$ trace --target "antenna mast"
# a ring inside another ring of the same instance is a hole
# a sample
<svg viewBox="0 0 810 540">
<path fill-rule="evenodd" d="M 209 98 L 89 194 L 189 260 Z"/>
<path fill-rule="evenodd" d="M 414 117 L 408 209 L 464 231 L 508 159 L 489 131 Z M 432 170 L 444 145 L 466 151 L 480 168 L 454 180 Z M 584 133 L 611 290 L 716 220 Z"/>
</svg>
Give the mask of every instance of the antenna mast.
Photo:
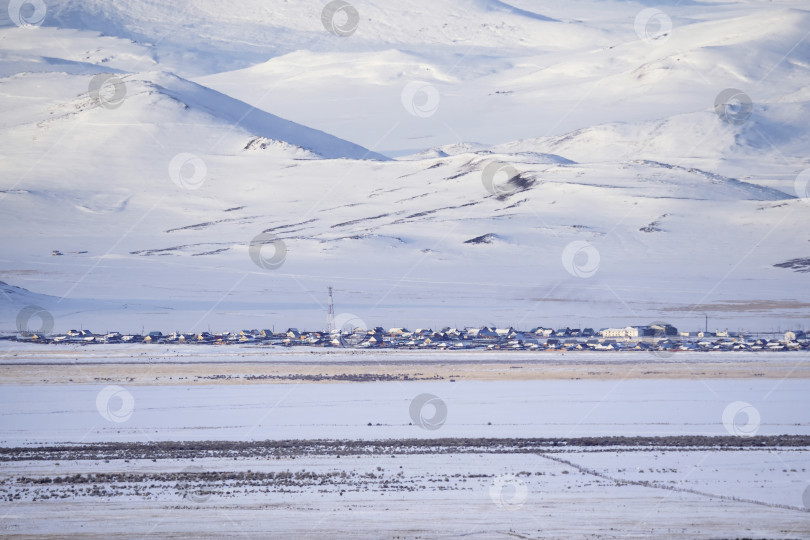
<svg viewBox="0 0 810 540">
<path fill-rule="evenodd" d="M 329 296 L 327 321 L 328 331 L 331 334 L 334 330 L 334 323 L 335 325 L 334 317 L 333 292 L 332 286 L 328 286 L 328 296 Z"/>
</svg>

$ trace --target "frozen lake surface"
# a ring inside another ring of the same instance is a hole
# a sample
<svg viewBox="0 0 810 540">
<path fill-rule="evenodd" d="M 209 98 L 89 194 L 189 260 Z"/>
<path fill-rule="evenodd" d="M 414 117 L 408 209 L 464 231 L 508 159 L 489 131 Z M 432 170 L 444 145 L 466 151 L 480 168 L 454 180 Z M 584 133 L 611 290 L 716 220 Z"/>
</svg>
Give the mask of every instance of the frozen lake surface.
<svg viewBox="0 0 810 540">
<path fill-rule="evenodd" d="M 594 435 L 671 435 L 690 434 L 729 435 L 723 416 L 726 409 L 736 403 L 750 404 L 758 416 L 755 427 L 742 411 L 734 421 L 753 434 L 810 434 L 810 419 L 807 414 L 810 401 L 805 380 L 791 379 L 653 380 L 600 381 L 588 380 L 518 381 L 426 381 L 385 383 L 208 385 L 190 386 L 109 386 L 121 390 L 103 392 L 107 384 L 83 385 L 4 386 L 0 398 L 0 442 L 3 446 L 102 441 L 317 439 L 356 439 L 474 437 L 572 437 Z M 427 429 L 415 424 L 410 409 L 413 399 L 422 394 L 434 395 L 439 401 L 426 403 L 417 415 L 427 421 L 437 418 Z"/>
</svg>

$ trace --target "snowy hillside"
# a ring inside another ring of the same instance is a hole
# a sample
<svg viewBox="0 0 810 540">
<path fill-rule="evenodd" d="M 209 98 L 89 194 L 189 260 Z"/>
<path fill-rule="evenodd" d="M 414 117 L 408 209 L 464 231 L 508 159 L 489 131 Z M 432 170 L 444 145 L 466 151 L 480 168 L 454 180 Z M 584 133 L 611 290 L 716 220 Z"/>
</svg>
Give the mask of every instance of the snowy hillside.
<svg viewBox="0 0 810 540">
<path fill-rule="evenodd" d="M 212 0 L 189 1 L 183 8 L 148 0 L 44 2 L 40 25 L 17 27 L 41 12 L 10 13 L 0 24 L 0 226 L 3 230 L 0 279 L 25 291 L 53 316 L 55 328 L 188 330 L 280 326 L 325 327 L 325 286 L 334 285 L 337 310 L 371 325 L 441 326 L 482 324 L 604 326 L 665 320 L 688 330 L 701 327 L 706 315 L 720 329 L 806 327 L 808 299 L 804 266 L 784 263 L 810 258 L 808 207 L 810 85 L 810 11 L 800 2 L 677 3 L 583 2 L 537 6 L 537 2 L 487 0 L 408 3 L 406 8 L 359 0 L 335 27 L 323 22 L 323 3 L 242 1 L 237 9 Z M 23 296 L 0 295 L 0 330 L 14 331 Z"/>
</svg>

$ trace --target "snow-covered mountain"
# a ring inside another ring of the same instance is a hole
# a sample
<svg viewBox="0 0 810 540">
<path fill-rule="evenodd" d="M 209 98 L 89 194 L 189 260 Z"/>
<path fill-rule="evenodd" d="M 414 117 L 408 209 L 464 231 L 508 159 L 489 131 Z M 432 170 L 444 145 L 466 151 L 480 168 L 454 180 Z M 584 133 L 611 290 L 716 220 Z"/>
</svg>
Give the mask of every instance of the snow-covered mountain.
<svg viewBox="0 0 810 540">
<path fill-rule="evenodd" d="M 395 8 L 380 2 L 354 2 L 357 27 L 342 38 L 325 28 L 321 3 L 246 1 L 235 7 L 208 0 L 175 5 L 144 0 L 46 2 L 40 26 L 19 27 L 14 23 L 38 13 L 10 16 L 0 28 L 0 224 L 3 229 L 0 280 L 25 289 L 54 317 L 55 328 L 180 329 L 325 325 L 325 286 L 334 285 L 337 308 L 370 324 L 421 326 L 484 324 L 602 326 L 666 320 L 686 329 L 700 326 L 706 313 L 717 327 L 796 327 L 807 323 L 805 267 L 782 263 L 809 258 L 807 182 L 810 98 L 810 13 L 800 1 L 687 3 L 575 2 L 539 7 L 528 0 L 416 1 Z M 0 329 L 13 329 L 21 303 L 0 298 Z"/>
</svg>

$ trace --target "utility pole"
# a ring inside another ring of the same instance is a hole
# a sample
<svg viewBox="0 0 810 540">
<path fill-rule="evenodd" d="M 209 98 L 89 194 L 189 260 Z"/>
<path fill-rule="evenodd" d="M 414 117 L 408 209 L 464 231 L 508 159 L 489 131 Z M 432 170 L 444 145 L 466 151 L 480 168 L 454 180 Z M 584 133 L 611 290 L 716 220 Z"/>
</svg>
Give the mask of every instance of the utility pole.
<svg viewBox="0 0 810 540">
<path fill-rule="evenodd" d="M 706 314 L 704 314 L 705 318 L 705 333 L 708 334 L 708 315 Z"/>
<path fill-rule="evenodd" d="M 327 319 L 328 333 L 331 334 L 334 330 L 334 323 L 335 325 L 334 316 L 333 294 L 333 290 L 331 286 L 328 286 L 328 294 L 329 298 L 328 307 L 328 314 Z"/>
</svg>

